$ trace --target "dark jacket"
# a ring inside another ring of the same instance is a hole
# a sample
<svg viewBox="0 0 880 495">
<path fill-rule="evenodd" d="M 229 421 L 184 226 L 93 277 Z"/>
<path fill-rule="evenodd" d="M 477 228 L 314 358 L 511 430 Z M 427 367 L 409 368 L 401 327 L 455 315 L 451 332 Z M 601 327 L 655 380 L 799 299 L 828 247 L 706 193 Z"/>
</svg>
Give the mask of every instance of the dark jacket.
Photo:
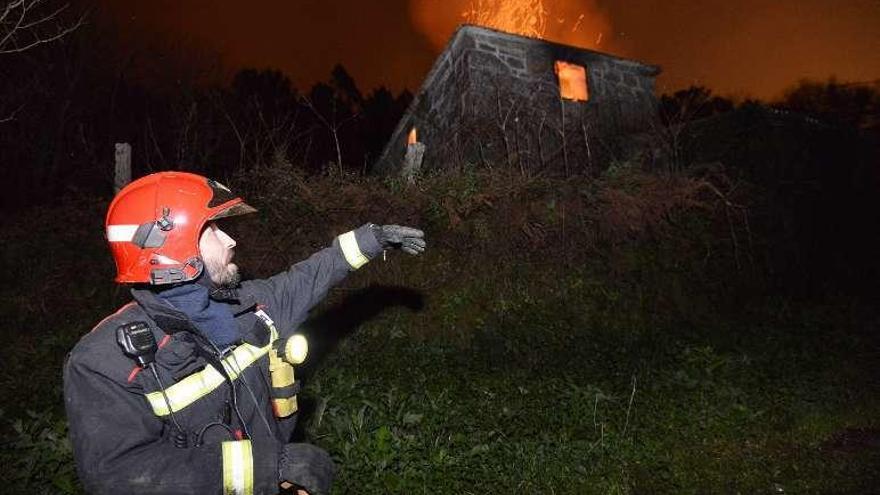
<svg viewBox="0 0 880 495">
<path fill-rule="evenodd" d="M 276 418 L 271 407 L 268 362 L 269 326 L 254 313 L 260 309 L 270 316 L 282 338 L 291 334 L 306 319 L 308 311 L 353 269 L 382 251 L 369 229 L 365 226 L 334 240 L 333 245 L 269 279 L 246 281 L 228 296 L 242 339 L 234 348 L 218 353 L 184 314 L 171 307 L 149 290 L 132 289 L 134 300 L 97 325 L 71 351 L 64 369 L 64 397 L 79 477 L 89 494 L 203 494 L 234 493 L 277 494 L 279 485 L 278 454 L 292 433 L 296 415 L 283 419 Z M 155 357 L 155 368 L 167 394 L 163 395 L 150 369 L 141 369 L 132 358 L 124 354 L 115 337 L 118 326 L 140 321 L 149 325 L 160 347 Z M 186 434 L 179 434 L 167 410 L 166 396 L 171 401 L 174 417 Z M 178 446 L 184 438 L 186 447 Z"/>
</svg>

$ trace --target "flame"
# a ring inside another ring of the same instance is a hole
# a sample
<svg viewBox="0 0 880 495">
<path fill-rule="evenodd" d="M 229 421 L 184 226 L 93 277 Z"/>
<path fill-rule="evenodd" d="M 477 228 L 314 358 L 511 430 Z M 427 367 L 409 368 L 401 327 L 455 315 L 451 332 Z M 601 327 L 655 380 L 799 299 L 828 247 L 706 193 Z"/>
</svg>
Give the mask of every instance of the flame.
<svg viewBox="0 0 880 495">
<path fill-rule="evenodd" d="M 589 98 L 589 94 L 587 82 L 587 76 L 585 68 L 582 66 L 562 61 L 556 61 L 554 67 L 560 83 L 560 94 L 562 98 L 577 101 L 587 101 Z"/>
<path fill-rule="evenodd" d="M 543 0 L 472 0 L 469 8 L 462 13 L 462 17 L 470 24 L 475 24 L 508 32 L 532 37 L 543 38 L 546 32 L 548 12 L 545 8 Z"/>
<path fill-rule="evenodd" d="M 417 130 L 414 126 L 408 134 L 407 141 L 407 146 L 412 145 L 417 143 L 418 142 L 417 137 Z"/>
<path fill-rule="evenodd" d="M 462 22 L 480 25 L 512 33 L 544 39 L 585 48 L 597 48 L 601 42 L 603 51 L 614 51 L 615 47 L 608 39 L 612 29 L 610 19 L 597 4 L 596 0 L 410 0 L 410 16 L 415 26 L 426 35 L 436 49 L 441 51 L 457 26 Z"/>
</svg>

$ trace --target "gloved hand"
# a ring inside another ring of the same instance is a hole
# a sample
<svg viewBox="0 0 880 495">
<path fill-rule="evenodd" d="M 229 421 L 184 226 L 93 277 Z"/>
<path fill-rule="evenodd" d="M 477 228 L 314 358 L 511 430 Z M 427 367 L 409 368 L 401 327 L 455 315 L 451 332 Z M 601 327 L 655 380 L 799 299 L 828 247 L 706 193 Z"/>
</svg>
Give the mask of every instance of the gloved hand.
<svg viewBox="0 0 880 495">
<path fill-rule="evenodd" d="M 336 470 L 334 462 L 326 451 L 313 445 L 302 443 L 290 443 L 283 447 L 279 456 L 278 467 L 281 481 L 290 483 L 307 491 L 309 495 L 325 495 L 329 493 Z"/>
<path fill-rule="evenodd" d="M 424 232 L 414 228 L 396 225 L 377 225 L 371 224 L 371 229 L 380 245 L 383 249 L 398 248 L 411 255 L 418 255 L 425 251 L 426 245 L 424 238 Z"/>
</svg>

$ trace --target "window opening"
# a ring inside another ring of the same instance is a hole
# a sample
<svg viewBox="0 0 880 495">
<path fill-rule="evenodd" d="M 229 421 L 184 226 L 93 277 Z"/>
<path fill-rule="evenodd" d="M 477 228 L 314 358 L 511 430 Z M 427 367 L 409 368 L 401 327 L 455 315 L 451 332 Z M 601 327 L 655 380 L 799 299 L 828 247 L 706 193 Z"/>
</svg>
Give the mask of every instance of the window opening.
<svg viewBox="0 0 880 495">
<path fill-rule="evenodd" d="M 562 61 L 555 61 L 555 69 L 558 79 L 560 91 L 560 96 L 565 99 L 576 101 L 588 101 L 589 97 L 589 90 L 586 70 L 583 66 Z"/>
</svg>

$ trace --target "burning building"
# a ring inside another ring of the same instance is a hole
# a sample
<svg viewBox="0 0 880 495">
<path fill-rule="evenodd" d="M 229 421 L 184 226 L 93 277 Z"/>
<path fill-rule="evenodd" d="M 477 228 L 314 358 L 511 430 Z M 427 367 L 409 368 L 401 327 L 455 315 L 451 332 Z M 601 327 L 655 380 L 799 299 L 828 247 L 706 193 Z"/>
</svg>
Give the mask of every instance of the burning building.
<svg viewBox="0 0 880 495">
<path fill-rule="evenodd" d="M 552 170 L 566 173 L 598 167 L 614 150 L 621 136 L 642 131 L 652 125 L 655 115 L 654 82 L 660 71 L 658 67 L 594 51 L 472 25 L 463 25 L 455 33 L 433 66 L 374 168 L 377 173 L 411 175 L 419 171 L 469 165 L 510 166 L 529 172 Z"/>
</svg>

